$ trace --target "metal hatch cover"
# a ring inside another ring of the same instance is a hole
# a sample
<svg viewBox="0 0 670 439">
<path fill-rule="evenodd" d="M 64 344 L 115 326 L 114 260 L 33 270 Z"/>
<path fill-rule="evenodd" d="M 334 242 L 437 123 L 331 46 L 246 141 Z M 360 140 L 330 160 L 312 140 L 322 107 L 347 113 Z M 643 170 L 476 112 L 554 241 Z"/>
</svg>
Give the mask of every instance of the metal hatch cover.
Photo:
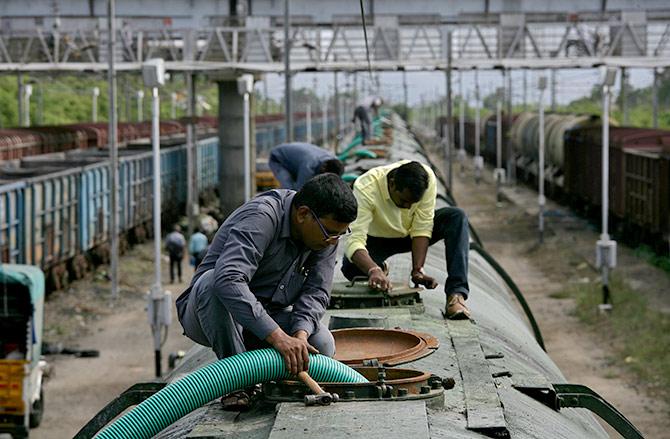
<svg viewBox="0 0 670 439">
<path fill-rule="evenodd" d="M 423 301 L 419 293 L 424 289 L 421 287 L 414 288 L 405 283 L 394 282 L 391 292 L 383 292 L 372 289 L 367 285 L 367 277 L 356 277 L 353 281 L 343 282 L 335 282 L 333 285 L 329 307 L 331 309 L 383 308 L 386 307 L 401 307 L 409 309 L 411 313 L 419 314 L 424 311 Z"/>
<path fill-rule="evenodd" d="M 393 329 L 369 328 L 352 328 L 350 329 L 340 329 L 332 331 L 336 347 L 335 359 L 349 365 L 373 365 L 378 364 L 389 367 L 395 366 L 417 360 L 433 353 L 439 346 L 439 340 L 429 334 L 416 331 L 397 328 Z"/>
</svg>

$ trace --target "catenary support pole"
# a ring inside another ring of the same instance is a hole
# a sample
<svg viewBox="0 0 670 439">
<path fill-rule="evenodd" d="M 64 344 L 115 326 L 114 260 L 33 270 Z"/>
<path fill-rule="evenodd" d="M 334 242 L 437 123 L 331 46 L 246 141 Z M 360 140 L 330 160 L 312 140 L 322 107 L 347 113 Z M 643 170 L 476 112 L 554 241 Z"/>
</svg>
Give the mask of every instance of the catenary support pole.
<svg viewBox="0 0 670 439">
<path fill-rule="evenodd" d="M 153 174 L 153 217 L 154 239 L 154 285 L 152 289 L 152 294 L 157 295 L 162 295 L 161 274 L 161 196 L 160 188 L 161 178 L 160 151 L 160 137 L 159 128 L 160 106 L 158 87 L 152 87 L 152 157 L 154 173 Z M 155 362 L 155 369 L 156 377 L 160 377 L 162 373 L 161 360 L 161 331 L 153 329 L 154 340 Z M 159 312 L 159 306 L 154 306 L 154 313 Z"/>
<path fill-rule="evenodd" d="M 408 92 L 407 77 L 407 73 L 404 69 L 402 73 L 403 91 L 403 106 L 405 114 L 404 115 L 406 123 L 409 125 L 411 124 L 410 119 L 410 113 L 408 105 Z"/>
<path fill-rule="evenodd" d="M 108 62 L 109 114 L 108 118 L 109 122 L 108 136 L 110 159 L 109 180 L 110 178 L 110 227 L 109 231 L 110 235 L 110 263 L 111 295 L 113 299 L 118 298 L 119 251 L 118 202 L 118 188 L 119 184 L 118 163 L 117 124 L 116 101 L 117 97 L 116 82 L 115 57 L 116 33 L 115 0 L 108 0 L 108 45 L 107 49 Z"/>
<path fill-rule="evenodd" d="M 654 67 L 653 72 L 652 95 L 652 110 L 653 128 L 658 129 L 658 112 L 659 108 L 658 93 L 658 69 Z"/>
<path fill-rule="evenodd" d="M 496 104 L 496 168 L 495 172 L 496 188 L 496 199 L 499 204 L 502 200 L 502 192 L 501 194 L 503 179 L 502 156 L 502 96 L 499 94 Z"/>
<path fill-rule="evenodd" d="M 465 101 L 466 101 L 463 89 L 463 72 L 462 69 L 459 73 L 459 144 L 458 159 L 460 166 L 460 173 L 462 178 L 464 173 L 465 161 L 466 157 L 465 144 Z"/>
<path fill-rule="evenodd" d="M 266 74 L 262 81 L 263 83 L 263 114 L 268 116 L 269 112 L 269 105 L 268 84 L 268 75 Z"/>
<path fill-rule="evenodd" d="M 523 72 L 523 104 L 523 111 L 527 111 L 527 99 L 528 95 L 527 82 L 527 73 L 528 73 L 526 69 L 524 69 Z"/>
<path fill-rule="evenodd" d="M 329 150 L 328 135 L 328 96 L 327 92 L 323 95 L 322 106 L 322 142 L 323 148 Z"/>
<path fill-rule="evenodd" d="M 480 122 L 480 100 L 479 77 L 478 70 L 475 68 L 475 155 L 474 159 L 475 175 L 475 182 L 479 184 L 481 177 L 481 172 L 483 168 L 483 159 L 480 154 L 481 131 Z"/>
<path fill-rule="evenodd" d="M 138 90 L 136 94 L 137 98 L 137 121 L 140 122 L 144 120 L 143 116 L 144 98 L 144 90 Z"/>
<path fill-rule="evenodd" d="M 556 113 L 557 109 L 557 79 L 558 73 L 556 69 L 551 69 L 550 71 L 551 87 L 551 111 Z"/>
<path fill-rule="evenodd" d="M 98 98 L 100 93 L 100 89 L 97 87 L 93 87 L 92 92 L 92 120 L 94 123 L 97 122 L 98 116 Z"/>
<path fill-rule="evenodd" d="M 340 128 L 341 130 L 340 121 L 340 101 L 339 96 L 338 75 L 337 71 L 334 71 L 334 108 L 335 130 L 335 142 L 336 146 L 335 148 L 337 151 L 337 145 L 339 141 L 340 135 Z"/>
<path fill-rule="evenodd" d="M 612 307 L 610 296 L 609 283 L 609 273 L 616 265 L 616 241 L 610 239 L 608 231 L 609 195 L 609 119 L 610 96 L 611 89 L 615 82 L 617 70 L 613 68 L 608 68 L 606 72 L 605 79 L 603 86 L 603 99 L 602 148 L 602 166 L 601 170 L 602 176 L 602 198 L 601 202 L 602 206 L 602 232 L 600 238 L 596 244 L 596 266 L 601 269 L 603 297 L 602 302 L 599 306 L 599 311 L 610 311 Z M 625 81 L 622 76 L 622 83 Z"/>
<path fill-rule="evenodd" d="M 623 117 L 623 125 L 629 126 L 630 122 L 629 117 L 628 92 L 628 70 L 625 68 L 621 68 L 621 78 L 620 93 L 621 95 L 620 100 L 620 104 Z"/>
<path fill-rule="evenodd" d="M 292 97 L 292 90 L 290 64 L 290 53 L 291 49 L 290 30 L 290 0 L 284 0 L 284 65 L 285 87 L 285 103 L 286 141 L 291 143 L 294 139 L 293 124 Z"/>
<path fill-rule="evenodd" d="M 504 74 L 506 75 L 507 84 L 506 111 L 506 118 L 507 126 L 512 127 L 513 92 L 512 83 L 512 75 L 510 70 L 504 70 Z M 508 154 L 507 173 L 507 182 L 516 183 L 516 176 L 515 153 L 514 145 L 510 141 L 510 150 Z"/>
<path fill-rule="evenodd" d="M 24 93 L 24 88 L 23 75 L 19 72 L 17 76 L 17 93 L 18 115 L 18 126 L 22 127 L 26 125 L 24 125 L 24 101 L 23 97 Z"/>
<path fill-rule="evenodd" d="M 23 119 L 25 127 L 30 127 L 31 123 L 30 110 L 30 97 L 31 99 L 33 89 L 32 84 L 26 84 L 24 87 L 24 100 L 25 98 L 24 107 L 25 114 Z"/>
<path fill-rule="evenodd" d="M 196 95 L 195 78 L 193 72 L 186 72 L 187 104 L 187 119 L 188 119 L 186 136 L 187 150 L 187 196 L 186 215 L 188 219 L 188 227 L 187 231 L 189 236 L 192 234 L 195 226 L 195 215 L 197 212 L 197 198 L 196 175 L 195 169 L 197 166 L 196 153 L 196 136 L 194 119 L 196 114 Z"/>
<path fill-rule="evenodd" d="M 244 190 L 245 203 L 251 199 L 251 156 L 250 133 L 250 93 L 246 92 L 243 94 L 244 104 L 244 118 L 243 122 L 244 126 Z"/>
<path fill-rule="evenodd" d="M 539 207 L 538 220 L 539 242 L 543 244 L 544 226 L 544 213 L 545 205 L 544 182 L 545 154 L 545 137 L 544 114 L 544 93 L 546 86 L 546 77 L 540 77 L 538 86 L 539 90 L 539 100 L 538 104 L 539 114 L 539 131 L 538 135 L 539 141 L 538 183 L 538 203 Z"/>
<path fill-rule="evenodd" d="M 306 142 L 309 143 L 313 143 L 312 128 L 312 120 L 311 107 L 312 107 L 310 103 L 308 103 L 305 110 L 306 112 Z"/>
<path fill-rule="evenodd" d="M 453 170 L 452 161 L 452 148 L 454 136 L 454 127 L 452 109 L 452 31 L 447 31 L 447 59 L 446 82 L 446 110 L 447 122 L 445 151 L 447 170 L 447 178 L 448 190 L 451 191 L 453 187 L 452 185 L 453 181 L 452 174 Z"/>
</svg>

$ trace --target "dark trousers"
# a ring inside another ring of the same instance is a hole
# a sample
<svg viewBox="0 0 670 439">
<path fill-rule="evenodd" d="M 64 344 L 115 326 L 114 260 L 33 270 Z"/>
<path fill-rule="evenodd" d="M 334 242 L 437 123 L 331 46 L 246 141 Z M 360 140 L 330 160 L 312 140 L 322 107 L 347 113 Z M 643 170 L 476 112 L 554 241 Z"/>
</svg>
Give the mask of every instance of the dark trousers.
<svg viewBox="0 0 670 439">
<path fill-rule="evenodd" d="M 461 208 L 446 207 L 437 210 L 435 213 L 433 231 L 430 240 L 430 245 L 444 239 L 448 275 L 445 285 L 445 293 L 450 294 L 458 292 L 467 297 L 469 290 L 467 278 L 468 274 L 469 232 L 467 217 Z M 368 235 L 366 247 L 370 256 L 377 265 L 381 266 L 385 260 L 393 255 L 411 251 L 412 241 L 410 237 L 398 238 L 381 238 Z M 344 257 L 342 267 L 342 272 L 346 278 L 350 280 L 357 276 L 363 276 L 367 278 L 367 273 L 363 273 L 357 266 Z"/>
<path fill-rule="evenodd" d="M 170 262 L 170 282 L 174 284 L 175 276 L 175 269 L 180 283 L 182 279 L 182 263 L 183 255 L 177 255 L 169 254 Z"/>
<path fill-rule="evenodd" d="M 197 343 L 212 348 L 219 360 L 245 351 L 270 347 L 268 343 L 260 339 L 239 324 L 212 291 L 214 275 L 214 270 L 209 270 L 200 277 L 188 295 L 188 300 L 177 305 L 179 318 L 185 335 Z M 330 357 L 334 356 L 335 350 L 334 338 L 326 326 L 320 323 L 316 331 L 309 336 L 308 342 L 322 354 Z M 265 309 L 269 314 L 285 332 L 290 333 L 292 311 L 291 307 L 277 309 Z"/>
</svg>

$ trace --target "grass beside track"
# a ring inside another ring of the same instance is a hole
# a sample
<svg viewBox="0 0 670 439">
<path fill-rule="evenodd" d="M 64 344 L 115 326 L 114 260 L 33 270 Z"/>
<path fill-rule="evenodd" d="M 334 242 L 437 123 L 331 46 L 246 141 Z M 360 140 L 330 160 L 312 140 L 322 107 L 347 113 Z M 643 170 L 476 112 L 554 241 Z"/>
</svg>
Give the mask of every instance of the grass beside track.
<svg viewBox="0 0 670 439">
<path fill-rule="evenodd" d="M 660 268 L 669 273 L 670 273 L 670 257 L 656 253 L 653 249 L 646 245 L 642 245 L 635 249 L 635 255 L 647 261 L 651 264 Z"/>
<path fill-rule="evenodd" d="M 645 298 L 631 289 L 620 277 L 614 276 L 610 281 L 610 288 L 613 305 L 612 311 L 607 314 L 598 313 L 598 305 L 602 300 L 601 282 L 569 286 L 563 293 L 576 299 L 576 314 L 580 319 L 610 341 L 617 356 L 616 362 L 625 365 L 645 381 L 651 390 L 670 402 L 670 328 L 670 316 L 659 312 L 649 307 Z"/>
</svg>

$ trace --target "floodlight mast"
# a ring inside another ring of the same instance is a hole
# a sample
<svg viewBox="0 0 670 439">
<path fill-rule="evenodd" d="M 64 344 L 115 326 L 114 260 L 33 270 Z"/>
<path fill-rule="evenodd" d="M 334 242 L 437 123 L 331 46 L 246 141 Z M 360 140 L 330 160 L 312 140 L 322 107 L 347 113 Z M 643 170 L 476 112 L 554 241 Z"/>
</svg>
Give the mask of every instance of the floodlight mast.
<svg viewBox="0 0 670 439">
<path fill-rule="evenodd" d="M 539 97 L 539 152 L 538 175 L 538 203 L 539 207 L 538 220 L 539 244 L 543 243 L 544 227 L 544 212 L 546 201 L 544 190 L 545 149 L 545 138 L 544 115 L 544 93 L 547 86 L 547 80 L 545 76 L 541 76 L 538 81 Z"/>
</svg>

